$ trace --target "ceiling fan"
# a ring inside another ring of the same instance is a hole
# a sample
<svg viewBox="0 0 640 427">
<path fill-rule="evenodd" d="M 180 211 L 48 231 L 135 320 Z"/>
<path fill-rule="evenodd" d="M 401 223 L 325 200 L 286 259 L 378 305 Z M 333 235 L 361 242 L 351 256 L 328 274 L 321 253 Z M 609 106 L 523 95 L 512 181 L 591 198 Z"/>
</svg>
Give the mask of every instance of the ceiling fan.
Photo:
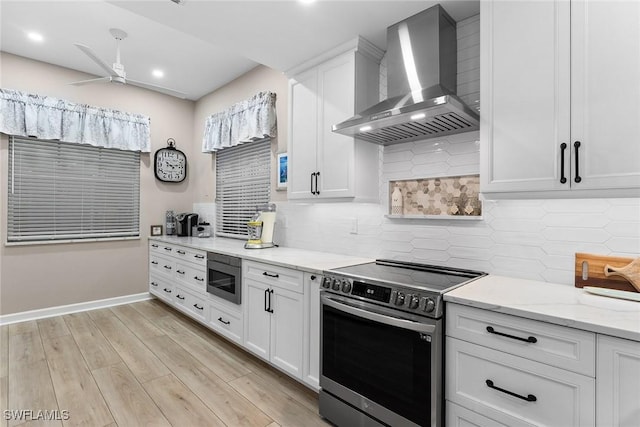
<svg viewBox="0 0 640 427">
<path fill-rule="evenodd" d="M 69 83 L 76 86 L 95 83 L 108 83 L 129 84 L 140 87 L 164 93 L 179 98 L 186 99 L 186 94 L 181 92 L 164 87 L 134 80 L 126 78 L 124 66 L 120 61 L 120 41 L 127 37 L 127 32 L 112 27 L 109 31 L 116 40 L 116 62 L 111 66 L 96 55 L 94 51 L 86 45 L 75 43 L 73 44 L 78 48 L 103 69 L 108 75 L 104 77 L 73 82 Z"/>
</svg>

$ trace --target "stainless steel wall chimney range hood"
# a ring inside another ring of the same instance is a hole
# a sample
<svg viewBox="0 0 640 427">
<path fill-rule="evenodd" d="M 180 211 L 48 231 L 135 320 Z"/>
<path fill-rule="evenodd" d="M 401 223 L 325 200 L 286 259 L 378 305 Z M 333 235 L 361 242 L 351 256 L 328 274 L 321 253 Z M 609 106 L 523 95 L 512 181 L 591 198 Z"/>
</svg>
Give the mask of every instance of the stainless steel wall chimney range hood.
<svg viewBox="0 0 640 427">
<path fill-rule="evenodd" d="M 391 26 L 387 30 L 387 82 L 388 98 L 345 121 L 333 126 L 334 132 L 352 136 L 371 142 L 386 145 L 471 131 L 479 129 L 479 115 L 466 105 L 456 94 L 457 54 L 456 23 L 439 4 Z"/>
</svg>

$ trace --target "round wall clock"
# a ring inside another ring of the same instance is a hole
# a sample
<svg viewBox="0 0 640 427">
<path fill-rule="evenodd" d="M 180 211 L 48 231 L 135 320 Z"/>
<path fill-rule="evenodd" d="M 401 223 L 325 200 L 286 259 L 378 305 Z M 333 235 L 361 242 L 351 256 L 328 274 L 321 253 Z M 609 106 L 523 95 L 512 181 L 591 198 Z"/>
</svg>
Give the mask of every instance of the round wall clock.
<svg viewBox="0 0 640 427">
<path fill-rule="evenodd" d="M 171 138 L 167 140 L 168 147 L 157 150 L 154 157 L 154 171 L 157 179 L 164 182 L 181 182 L 186 178 L 187 170 L 187 159 L 185 154 L 181 151 L 175 148 L 175 140 Z"/>
</svg>

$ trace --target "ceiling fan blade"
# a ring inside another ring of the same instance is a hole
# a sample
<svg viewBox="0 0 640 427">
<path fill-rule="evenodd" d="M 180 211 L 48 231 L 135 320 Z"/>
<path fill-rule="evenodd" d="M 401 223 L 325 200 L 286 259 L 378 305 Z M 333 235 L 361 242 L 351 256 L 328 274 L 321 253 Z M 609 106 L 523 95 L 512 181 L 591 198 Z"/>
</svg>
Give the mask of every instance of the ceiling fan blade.
<svg viewBox="0 0 640 427">
<path fill-rule="evenodd" d="M 182 99 L 186 99 L 188 97 L 185 93 L 164 87 L 151 84 L 134 80 L 128 79 L 125 81 L 129 84 L 148 89 L 160 92 L 169 95 Z"/>
<path fill-rule="evenodd" d="M 109 77 L 104 77 L 85 80 L 78 81 L 70 83 L 68 84 L 72 85 L 79 86 L 88 84 L 104 82 L 107 83 L 111 81 L 113 77 L 107 76 Z"/>
<path fill-rule="evenodd" d="M 73 44 L 83 52 L 104 70 L 108 75 L 121 77 L 121 75 L 108 64 L 97 56 L 92 49 L 87 46 L 77 43 Z"/>
</svg>

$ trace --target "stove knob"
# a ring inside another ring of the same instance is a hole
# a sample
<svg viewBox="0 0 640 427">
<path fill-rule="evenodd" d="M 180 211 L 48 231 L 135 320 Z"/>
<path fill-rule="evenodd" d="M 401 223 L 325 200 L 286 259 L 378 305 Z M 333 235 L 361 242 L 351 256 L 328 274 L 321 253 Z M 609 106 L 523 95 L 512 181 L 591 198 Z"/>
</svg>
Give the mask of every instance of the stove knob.
<svg viewBox="0 0 640 427">
<path fill-rule="evenodd" d="M 427 312 L 431 312 L 433 311 L 435 307 L 435 303 L 433 300 L 433 299 L 426 297 L 428 298 L 422 298 L 425 300 L 424 307 L 424 311 Z"/>
<path fill-rule="evenodd" d="M 329 277 L 324 277 L 322 283 L 322 287 L 327 289 L 331 287 L 331 285 L 332 279 Z"/>
<path fill-rule="evenodd" d="M 350 293 L 352 287 L 351 283 L 347 280 L 343 280 L 341 289 L 343 293 Z"/>
<path fill-rule="evenodd" d="M 332 285 L 332 289 L 335 291 L 339 291 L 340 289 L 340 285 L 341 283 L 339 279 L 333 279 Z"/>
<path fill-rule="evenodd" d="M 409 308 L 412 309 L 416 309 L 419 307 L 420 299 L 418 295 L 410 295 L 409 304 Z"/>
<path fill-rule="evenodd" d="M 395 302 L 396 305 L 399 306 L 403 306 L 405 302 L 405 294 L 401 292 L 398 292 L 397 295 Z"/>
</svg>

